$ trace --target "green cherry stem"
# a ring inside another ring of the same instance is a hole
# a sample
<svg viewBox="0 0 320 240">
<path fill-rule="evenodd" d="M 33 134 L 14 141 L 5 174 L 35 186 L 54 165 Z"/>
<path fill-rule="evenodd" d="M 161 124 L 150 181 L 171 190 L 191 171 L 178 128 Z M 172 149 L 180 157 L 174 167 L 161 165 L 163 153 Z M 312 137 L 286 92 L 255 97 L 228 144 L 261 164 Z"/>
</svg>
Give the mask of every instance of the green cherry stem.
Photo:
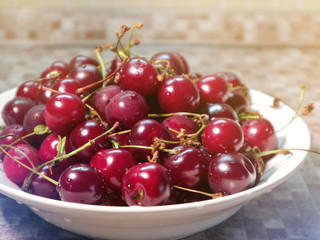
<svg viewBox="0 0 320 240">
<path fill-rule="evenodd" d="M 209 193 L 193 189 L 191 189 L 175 185 L 174 184 L 174 188 L 175 188 L 186 191 L 195 193 L 200 194 L 211 197 L 213 199 L 215 199 L 219 197 L 223 197 L 225 195 L 222 193 Z"/>
<path fill-rule="evenodd" d="M 76 149 L 69 153 L 61 155 L 56 157 L 52 160 L 50 161 L 61 161 L 72 156 L 85 149 L 88 147 L 89 147 L 95 143 L 95 141 L 107 135 L 114 130 L 119 126 L 119 122 L 116 122 L 112 127 L 102 134 L 91 140 L 84 144 L 80 147 Z"/>
</svg>

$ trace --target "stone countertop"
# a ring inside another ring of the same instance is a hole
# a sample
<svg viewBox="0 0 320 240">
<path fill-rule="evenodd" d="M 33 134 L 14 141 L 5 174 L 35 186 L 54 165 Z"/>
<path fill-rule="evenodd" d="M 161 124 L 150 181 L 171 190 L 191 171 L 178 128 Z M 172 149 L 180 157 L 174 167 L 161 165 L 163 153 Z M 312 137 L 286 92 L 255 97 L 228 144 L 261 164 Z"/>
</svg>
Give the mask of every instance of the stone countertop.
<svg viewBox="0 0 320 240">
<path fill-rule="evenodd" d="M 176 50 L 181 52 L 188 61 L 192 72 L 200 72 L 206 74 L 227 70 L 237 73 L 245 84 L 249 87 L 282 99 L 284 103 L 295 109 L 298 105 L 302 85 L 306 86 L 303 107 L 312 101 L 317 106 L 310 115 L 303 117 L 310 130 L 312 139 L 311 149 L 320 151 L 320 124 L 319 96 L 320 88 L 320 48 L 268 47 L 253 48 L 249 47 L 228 47 L 169 45 L 158 46 L 150 45 L 136 47 L 135 51 L 149 57 L 157 51 L 166 50 Z M 315 154 L 309 154 L 306 161 L 296 174 L 271 192 L 267 193 L 243 206 L 240 211 L 226 221 L 217 226 L 187 238 L 188 240 L 205 239 L 257 239 L 261 240 L 268 239 L 320 239 L 320 180 L 320 157 Z M 77 54 L 93 55 L 94 47 L 88 46 L 13 47 L 0 47 L 0 92 L 4 91 L 17 86 L 23 81 L 38 78 L 42 70 L 56 60 L 68 61 Z M 0 239 L 86 239 L 58 228 L 42 220 L 27 208 L 0 194 Z M 111 53 L 102 53 L 105 58 L 112 57 Z"/>
</svg>

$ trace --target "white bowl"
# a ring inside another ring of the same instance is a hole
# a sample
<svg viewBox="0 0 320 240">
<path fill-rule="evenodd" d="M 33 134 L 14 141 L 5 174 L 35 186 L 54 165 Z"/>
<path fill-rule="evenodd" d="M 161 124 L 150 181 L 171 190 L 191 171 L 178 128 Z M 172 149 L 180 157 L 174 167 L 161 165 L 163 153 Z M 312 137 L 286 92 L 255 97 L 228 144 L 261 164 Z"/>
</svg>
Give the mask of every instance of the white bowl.
<svg viewBox="0 0 320 240">
<path fill-rule="evenodd" d="M 191 203 L 164 206 L 148 207 L 116 207 L 88 205 L 65 202 L 43 198 L 23 192 L 14 184 L 7 179 L 0 163 L 0 192 L 20 203 L 26 204 L 32 211 L 50 223 L 65 229 L 91 238 L 108 239 L 178 239 L 202 231 L 222 222 L 238 211 L 243 204 L 271 190 L 283 182 L 293 174 L 303 162 L 307 153 L 303 151 L 294 151 L 292 155 L 277 155 L 267 162 L 265 172 L 260 183 L 254 188 L 232 195 L 221 198 Z M 280 108 L 274 109 L 267 106 L 272 104 L 273 98 L 257 91 L 251 90 L 250 93 L 252 97 L 253 107 L 258 110 L 273 123 L 276 130 L 286 125 L 295 112 L 281 103 Z M 308 149 L 310 145 L 310 134 L 306 125 L 301 118 L 296 118 L 286 129 L 279 132 L 280 147 L 290 149 L 295 148 Z M 0 94 L 0 110 L 5 103 L 14 96 L 16 89 L 11 90 Z"/>
</svg>

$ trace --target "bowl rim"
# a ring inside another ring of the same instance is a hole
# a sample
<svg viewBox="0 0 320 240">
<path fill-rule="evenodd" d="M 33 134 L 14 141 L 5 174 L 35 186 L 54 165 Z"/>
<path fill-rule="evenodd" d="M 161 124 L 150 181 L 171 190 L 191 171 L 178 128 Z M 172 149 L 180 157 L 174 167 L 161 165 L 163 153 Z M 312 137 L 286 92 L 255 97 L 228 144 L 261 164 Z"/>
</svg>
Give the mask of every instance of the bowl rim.
<svg viewBox="0 0 320 240">
<path fill-rule="evenodd" d="M 34 195 L 23 191 L 17 187 L 11 187 L 0 182 L 0 193 L 25 204 L 29 206 L 32 203 L 37 203 L 39 207 L 50 206 L 56 208 L 78 211 L 82 211 L 106 213 L 127 214 L 134 214 L 141 213 L 145 214 L 152 213 L 164 213 L 174 211 L 188 211 L 196 208 L 197 209 L 209 207 L 216 207 L 220 210 L 245 203 L 262 194 L 273 189 L 275 187 L 279 185 L 295 173 L 305 160 L 308 152 L 304 151 L 299 151 L 289 157 L 290 158 L 301 159 L 292 169 L 288 174 L 276 178 L 271 181 L 263 182 L 254 187 L 244 191 L 231 195 L 219 198 L 200 201 L 195 202 L 174 204 L 170 205 L 152 206 L 142 206 L 144 207 L 137 206 L 114 206 L 92 205 L 78 203 L 66 202 L 60 200 L 56 200 Z M 304 136 L 299 135 L 301 146 L 302 149 L 310 149 L 311 139 L 309 130 L 305 122 L 299 117 L 294 120 L 293 124 L 297 124 L 303 130 Z M 270 96 L 262 92 L 250 88 L 250 94 L 253 95 L 257 94 L 271 98 Z M 0 98 L 5 95 L 13 94 L 16 90 L 16 87 L 0 94 Z M 287 111 L 295 112 L 286 105 L 282 103 L 282 107 L 286 108 Z M 2 167 L 2 163 L 0 163 L 0 173 L 3 172 Z M 279 156 L 276 156 L 271 159 L 277 158 Z M 0 108 L 2 107 L 0 103 Z"/>
</svg>

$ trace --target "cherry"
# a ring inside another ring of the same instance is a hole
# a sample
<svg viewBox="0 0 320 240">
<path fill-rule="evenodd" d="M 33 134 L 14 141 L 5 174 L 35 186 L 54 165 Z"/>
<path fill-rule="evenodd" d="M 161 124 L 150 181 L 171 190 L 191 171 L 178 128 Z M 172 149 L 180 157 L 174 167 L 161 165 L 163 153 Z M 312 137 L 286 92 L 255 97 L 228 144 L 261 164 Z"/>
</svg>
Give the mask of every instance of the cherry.
<svg viewBox="0 0 320 240">
<path fill-rule="evenodd" d="M 136 92 L 140 94 L 145 97 L 150 95 L 156 91 L 160 83 L 157 78 L 157 71 L 149 61 L 145 58 L 137 57 L 133 57 L 126 63 L 120 71 L 120 86 L 122 90 L 131 90 Z"/>
<path fill-rule="evenodd" d="M 204 105 L 208 103 L 221 103 L 225 102 L 228 98 L 230 91 L 230 89 L 228 83 L 222 78 L 218 76 L 214 75 L 207 75 L 202 77 L 198 80 L 196 84 L 198 88 L 200 93 L 201 105 Z"/>
<path fill-rule="evenodd" d="M 133 91 L 122 91 L 114 96 L 106 106 L 105 111 L 105 118 L 108 124 L 112 125 L 116 122 L 119 122 L 122 128 L 130 129 L 135 123 L 142 119 L 146 118 L 148 114 L 149 108 L 144 98 L 139 94 Z"/>
<path fill-rule="evenodd" d="M 74 79 L 70 78 L 65 78 L 58 80 L 53 87 L 53 90 L 57 91 L 60 93 L 67 93 L 76 94 L 77 89 L 81 88 L 81 86 L 79 82 Z"/>
<path fill-rule="evenodd" d="M 14 97 L 14 98 L 10 100 L 5 104 L 3 109 L 2 112 L 2 117 L 6 125 L 11 125 L 16 124 L 23 125 L 23 121 L 25 115 L 29 109 L 36 105 L 36 103 L 30 99 L 29 98 L 21 97 Z"/>
<path fill-rule="evenodd" d="M 130 134 L 128 133 L 124 133 L 126 134 L 122 134 L 110 135 L 108 136 L 109 140 L 115 141 L 118 146 L 128 145 L 129 143 Z M 130 151 L 129 147 L 128 149 L 126 149 L 124 150 Z"/>
<path fill-rule="evenodd" d="M 20 163 L 24 164 L 29 167 L 32 167 L 32 163 L 34 165 L 40 162 L 37 156 L 39 151 L 35 148 L 24 143 L 21 143 L 16 145 L 12 148 L 8 149 L 6 154 L 3 159 L 3 169 L 6 175 L 11 181 L 20 186 L 23 184 L 24 180 L 27 175 L 29 171 L 29 170 L 22 165 Z"/>
<path fill-rule="evenodd" d="M 95 93 L 94 94 L 92 98 L 92 106 L 97 112 L 102 119 L 105 120 L 105 110 L 106 106 L 116 94 L 120 93 L 121 91 L 120 87 L 115 85 L 109 85 L 100 89 Z"/>
<path fill-rule="evenodd" d="M 202 143 L 206 149 L 209 153 L 214 154 L 221 153 L 229 151 L 239 151 L 243 144 L 244 140 L 244 135 L 241 127 L 239 123 L 231 119 L 225 118 L 216 118 L 211 120 L 204 130 L 201 137 L 202 139 Z"/>
<path fill-rule="evenodd" d="M 126 173 L 123 178 L 122 185 L 122 195 L 127 204 L 130 206 L 136 205 L 141 206 L 153 206 L 166 204 L 170 196 L 170 187 L 171 189 L 170 180 L 167 171 L 162 165 L 156 163 L 146 162 L 134 166 L 129 169 Z"/>
<path fill-rule="evenodd" d="M 128 206 L 124 200 L 123 199 L 121 195 L 120 193 L 120 195 L 114 194 L 110 194 L 101 204 L 101 205 L 106 206 Z"/>
<path fill-rule="evenodd" d="M 24 181 L 24 186 L 23 188 L 29 193 L 43 197 L 54 199 L 58 200 L 59 198 L 60 200 L 59 195 L 56 189 L 56 185 L 46 179 L 42 176 L 37 174 L 30 171 L 28 175 L 26 177 Z M 58 181 L 59 178 L 64 169 L 66 169 L 59 166 L 60 165 L 56 166 L 45 165 L 39 169 L 37 169 L 37 172 L 46 176 L 56 181 Z"/>
<path fill-rule="evenodd" d="M 204 108 L 203 109 L 205 113 L 209 115 L 210 120 L 221 117 L 233 119 L 233 120 L 238 121 L 239 119 L 238 115 L 237 114 L 233 108 L 229 105 L 225 103 L 215 103 L 213 104 L 206 104 Z"/>
<path fill-rule="evenodd" d="M 208 177 L 209 185 L 213 193 L 219 193 L 234 194 L 245 190 L 250 188 L 254 186 L 256 181 L 256 171 L 252 163 L 244 154 L 237 152 L 230 152 L 218 154 L 214 156 L 209 166 Z"/>
<path fill-rule="evenodd" d="M 106 181 L 106 189 L 108 193 L 118 194 L 117 195 L 121 194 L 121 186 L 123 177 L 126 172 L 132 167 L 136 165 L 136 161 L 130 152 L 123 149 L 104 149 L 97 152 L 92 158 L 89 164 L 94 167 L 100 171 L 104 177 Z"/>
<path fill-rule="evenodd" d="M 12 125 L 7 126 L 1 131 L 0 136 L 0 146 L 3 146 L 6 150 L 6 146 L 4 145 L 9 145 L 13 144 L 13 146 L 17 146 L 15 145 L 22 143 L 21 141 L 15 142 L 20 138 L 26 135 L 26 134 L 22 125 L 14 124 Z M 4 156 L 4 154 L 3 152 L 0 148 L 0 154 L 2 160 Z M 14 144 L 12 143 L 17 142 Z M 27 138 L 26 140 L 28 140 Z"/>
<path fill-rule="evenodd" d="M 105 182 L 103 177 L 101 173 L 94 168 L 87 164 L 76 164 L 69 167 L 63 171 L 59 178 L 58 183 L 57 190 L 62 201 L 89 204 L 98 204 L 102 199 L 105 195 Z"/>
<path fill-rule="evenodd" d="M 54 134 L 56 133 L 51 133 L 44 139 L 39 149 L 39 159 L 43 162 L 47 162 L 53 160 L 54 158 L 58 156 L 58 146 L 61 140 L 58 135 Z M 59 168 L 64 168 L 73 164 L 80 163 L 80 162 L 74 155 L 70 157 L 63 160 L 59 163 Z M 70 153 L 72 150 L 69 142 L 69 138 L 66 138 L 64 149 L 65 153 Z"/>
<path fill-rule="evenodd" d="M 30 133 L 34 132 L 34 128 L 39 125 L 45 125 L 45 121 L 44 116 L 45 105 L 36 105 L 29 109 L 24 118 L 23 125 L 24 130 L 26 134 L 30 134 Z M 45 139 L 48 134 L 43 134 L 39 135 L 34 135 L 29 137 L 28 139 L 32 142 L 33 146 L 40 146 L 41 142 Z"/>
<path fill-rule="evenodd" d="M 49 79 L 53 77 L 59 73 L 60 75 L 61 73 L 60 77 L 65 77 L 69 72 L 70 71 L 69 66 L 66 62 L 62 61 L 55 61 L 55 62 L 50 65 L 52 66 L 50 66 L 43 71 L 40 76 L 42 78 L 47 78 Z"/>
<path fill-rule="evenodd" d="M 41 82 L 35 81 L 27 81 L 23 83 L 18 87 L 16 94 L 16 97 L 23 97 L 28 98 L 32 100 L 36 101 L 38 96 L 39 91 L 39 87 Z"/>
<path fill-rule="evenodd" d="M 159 122 L 153 119 L 144 119 L 138 122 L 132 127 L 129 140 L 131 145 L 144 146 L 150 146 L 153 144 L 156 137 L 163 140 L 167 140 L 172 141 L 172 136 L 169 130 L 163 125 Z M 132 148 L 132 151 L 137 160 L 143 162 L 143 161 L 147 161 L 147 157 L 151 155 L 151 150 L 145 149 L 136 148 Z"/>
<path fill-rule="evenodd" d="M 74 69 L 70 72 L 69 77 L 76 80 L 82 87 L 84 87 L 91 84 L 96 82 L 102 79 L 102 76 L 101 71 L 97 66 L 89 64 L 84 64 Z M 97 89 L 101 86 L 101 84 L 97 84 L 87 89 L 87 91 L 93 91 Z"/>
<path fill-rule="evenodd" d="M 67 93 L 61 93 L 55 95 L 51 97 L 46 105 L 44 113 L 45 122 L 49 129 L 55 133 L 59 135 L 68 135 L 71 131 L 73 127 L 79 123 L 84 120 L 85 114 L 86 113 L 85 106 L 79 97 L 73 94 Z"/>
<path fill-rule="evenodd" d="M 191 119 L 185 116 L 181 115 L 175 115 L 168 117 L 162 121 L 162 124 L 168 128 L 169 130 L 172 129 L 178 132 L 185 131 L 186 134 L 192 134 L 197 132 L 198 131 L 198 127 L 196 123 Z M 180 141 L 180 140 L 178 137 L 177 139 L 178 133 L 171 131 L 173 138 L 174 141 Z"/>
<path fill-rule="evenodd" d="M 200 186 L 207 181 L 208 166 L 209 164 L 203 152 L 195 147 L 189 146 L 180 145 L 172 149 L 180 151 L 178 154 L 170 154 L 161 161 L 162 165 L 167 169 L 173 184 L 182 187 L 190 188 L 194 189 Z"/>
<path fill-rule="evenodd" d="M 56 82 L 55 80 L 48 80 L 46 81 L 42 81 L 41 85 L 39 86 L 40 88 L 38 93 L 37 100 L 38 104 L 46 104 L 53 94 L 54 94 L 51 89 L 55 86 Z M 48 90 L 41 88 L 42 86 L 48 88 Z"/>
<path fill-rule="evenodd" d="M 246 96 L 242 93 L 235 91 L 230 93 L 228 98 L 225 103 L 229 105 L 235 110 L 237 114 L 244 112 L 249 109 L 250 103 L 249 105 L 249 101 Z"/>
<path fill-rule="evenodd" d="M 242 125 L 242 129 L 244 134 L 244 136 L 246 143 L 250 145 L 252 147 L 258 147 L 258 148 L 261 152 L 273 150 L 277 149 L 278 145 L 278 139 L 272 123 L 268 120 L 264 118 L 262 119 L 249 119 L 245 121 Z M 268 155 L 263 158 L 268 159 Z"/>
<path fill-rule="evenodd" d="M 76 56 L 70 60 L 69 65 L 69 66 L 71 70 L 77 68 L 82 65 L 89 64 L 93 65 L 98 66 L 100 65 L 98 61 L 96 59 L 83 55 L 78 55 Z"/>
<path fill-rule="evenodd" d="M 160 106 L 162 110 L 169 113 L 178 112 L 195 112 L 200 103 L 200 96 L 199 91 L 195 84 L 190 79 L 185 76 L 181 75 L 182 76 L 178 75 L 169 77 L 163 82 L 159 88 L 158 93 L 158 99 Z"/>
<path fill-rule="evenodd" d="M 228 71 L 223 71 L 221 72 L 217 72 L 215 75 L 220 77 L 224 79 L 231 87 L 231 88 L 238 87 L 245 87 L 245 85 L 239 78 L 235 73 Z M 243 89 L 240 89 L 235 91 L 241 91 L 242 93 Z"/>
<path fill-rule="evenodd" d="M 182 73 L 187 74 L 188 74 L 190 70 L 189 67 L 188 63 L 187 61 L 181 53 L 177 52 L 172 52 L 180 61 L 183 67 Z"/>
<path fill-rule="evenodd" d="M 95 120 L 87 120 L 80 123 L 74 127 L 69 136 L 69 140 L 72 150 L 75 150 L 79 148 L 83 145 L 101 135 L 106 131 L 105 127 L 99 122 Z M 106 137 L 100 137 L 99 139 L 95 140 L 93 144 L 77 153 L 76 156 L 79 160 L 85 163 L 89 163 L 91 158 L 95 153 L 104 148 L 108 146 L 108 141 Z"/>
<path fill-rule="evenodd" d="M 154 63 L 155 61 L 155 64 L 164 68 L 170 67 L 169 68 L 169 70 L 172 70 L 176 73 L 174 74 L 180 75 L 187 72 L 183 72 L 186 70 L 185 67 L 184 63 L 181 60 L 180 56 L 173 52 L 161 52 L 154 54 L 151 58 L 151 59 Z"/>
</svg>

